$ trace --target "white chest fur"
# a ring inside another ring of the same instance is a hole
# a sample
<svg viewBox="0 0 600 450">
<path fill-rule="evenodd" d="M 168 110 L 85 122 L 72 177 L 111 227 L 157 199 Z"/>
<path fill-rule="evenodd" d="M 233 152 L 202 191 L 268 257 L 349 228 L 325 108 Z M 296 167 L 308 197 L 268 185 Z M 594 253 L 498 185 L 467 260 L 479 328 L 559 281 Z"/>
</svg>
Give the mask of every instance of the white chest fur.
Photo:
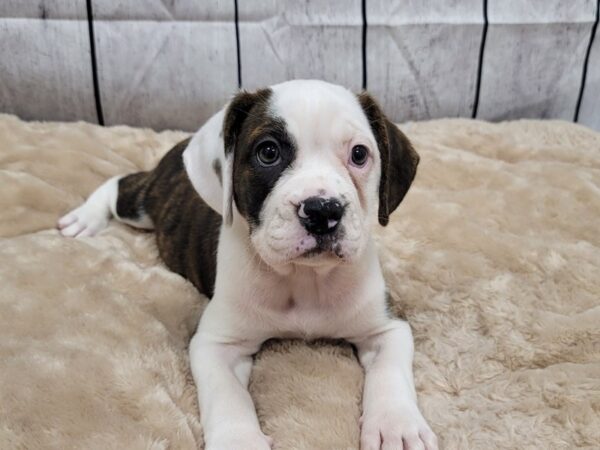
<svg viewBox="0 0 600 450">
<path fill-rule="evenodd" d="M 227 340 L 262 340 L 275 337 L 296 337 L 310 339 L 322 337 L 335 338 L 348 338 L 368 332 L 387 322 L 385 306 L 385 286 L 373 242 L 360 259 L 354 262 L 340 264 L 328 270 L 296 265 L 290 266 L 285 273 L 275 273 L 250 252 L 249 247 L 235 227 L 222 229 L 220 240 L 218 260 L 218 271 L 214 296 L 205 314 L 212 318 L 203 317 L 203 325 L 220 334 Z"/>
</svg>

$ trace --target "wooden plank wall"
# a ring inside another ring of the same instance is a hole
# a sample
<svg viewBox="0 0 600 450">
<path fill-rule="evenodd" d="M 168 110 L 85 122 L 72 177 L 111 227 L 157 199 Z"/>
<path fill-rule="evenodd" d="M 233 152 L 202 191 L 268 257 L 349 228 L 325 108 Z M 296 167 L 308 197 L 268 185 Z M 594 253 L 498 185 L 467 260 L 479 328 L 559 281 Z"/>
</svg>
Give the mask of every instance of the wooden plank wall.
<svg viewBox="0 0 600 450">
<path fill-rule="evenodd" d="M 480 48 L 484 22 L 482 0 L 434 0 L 429 2 L 398 0 L 367 0 L 367 64 L 368 88 L 380 99 L 385 109 L 396 121 L 417 120 L 442 117 L 471 116 L 475 99 Z"/>
<path fill-rule="evenodd" d="M 489 1 L 488 14 L 489 26 L 483 60 L 480 98 L 478 117 L 493 120 L 521 118 L 556 118 L 573 121 L 576 110 L 586 52 L 595 18 L 596 0 L 527 0 Z"/>
<path fill-rule="evenodd" d="M 444 117 L 474 117 L 497 121 L 525 117 L 573 120 L 600 130 L 600 39 L 597 35 L 599 0 L 429 0 L 170 0 L 143 0 L 1 0 L 0 5 L 0 111 L 14 113 L 26 119 L 70 120 L 194 130 L 219 108 L 240 88 L 251 89 L 294 78 L 319 78 L 338 83 L 357 91 L 365 87 L 378 97 L 392 120 L 402 121 Z"/>
<path fill-rule="evenodd" d="M 139 125 L 160 129 L 169 128 L 195 129 L 212 115 L 238 87 L 234 7 L 233 1 L 206 0 L 181 0 L 173 3 L 173 7 L 159 0 L 140 2 L 104 0 L 94 0 L 94 23 L 100 96 L 105 123 Z"/>
<path fill-rule="evenodd" d="M 596 17 L 592 34 L 592 39 L 588 48 L 588 58 L 585 65 L 583 81 L 581 85 L 580 99 L 580 107 L 577 112 L 575 119 L 578 122 L 600 131 L 600 35 L 597 31 L 600 14 L 600 0 L 596 12 Z"/>
<path fill-rule="evenodd" d="M 362 25 L 361 0 L 346 0 L 342 3 L 338 0 L 305 1 L 291 0 L 261 0 L 247 1 L 239 0 L 239 22 L 242 74 L 242 84 L 244 88 L 255 88 L 297 78 L 318 78 L 345 86 L 358 92 L 362 87 Z"/>
<path fill-rule="evenodd" d="M 97 120 L 93 90 L 86 5 L 81 0 L 55 0 L 51 1 L 37 0 L 0 0 L 0 111 L 16 114 L 25 119 L 72 120 L 84 120 L 93 122 Z"/>
</svg>

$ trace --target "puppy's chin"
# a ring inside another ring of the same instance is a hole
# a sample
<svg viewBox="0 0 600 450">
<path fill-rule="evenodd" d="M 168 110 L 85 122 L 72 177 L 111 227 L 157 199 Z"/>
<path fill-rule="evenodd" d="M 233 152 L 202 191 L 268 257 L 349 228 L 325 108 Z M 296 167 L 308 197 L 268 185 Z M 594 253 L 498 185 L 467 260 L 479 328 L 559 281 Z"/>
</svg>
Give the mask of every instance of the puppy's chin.
<svg viewBox="0 0 600 450">
<path fill-rule="evenodd" d="M 297 266 L 312 268 L 318 271 L 321 269 L 326 269 L 328 270 L 336 266 L 350 262 L 350 259 L 349 259 L 330 251 L 324 251 L 316 250 L 297 258 L 291 261 L 291 264 Z"/>
<path fill-rule="evenodd" d="M 305 235 L 290 239 L 273 241 L 269 239 L 265 242 L 260 234 L 252 236 L 252 244 L 259 257 L 269 266 L 277 272 L 284 273 L 289 271 L 294 266 L 312 267 L 316 269 L 321 268 L 331 268 L 337 265 L 351 263 L 359 258 L 364 247 L 360 242 L 354 241 L 350 242 L 343 238 L 338 239 L 334 237 L 316 237 L 309 235 Z"/>
</svg>

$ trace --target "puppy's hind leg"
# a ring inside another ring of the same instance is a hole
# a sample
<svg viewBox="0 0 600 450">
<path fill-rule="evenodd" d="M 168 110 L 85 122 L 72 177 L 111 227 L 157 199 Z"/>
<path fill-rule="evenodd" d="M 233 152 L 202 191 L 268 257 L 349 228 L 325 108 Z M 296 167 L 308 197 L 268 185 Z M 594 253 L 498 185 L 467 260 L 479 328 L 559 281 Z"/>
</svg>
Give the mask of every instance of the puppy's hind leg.
<svg viewBox="0 0 600 450">
<path fill-rule="evenodd" d="M 93 192 L 84 204 L 60 218 L 57 225 L 62 235 L 69 237 L 78 237 L 93 236 L 105 228 L 112 217 L 133 226 L 140 228 L 153 229 L 153 224 L 149 217 L 144 213 L 143 205 L 148 177 L 148 173 L 142 172 L 123 176 L 112 177 Z"/>
<path fill-rule="evenodd" d="M 119 177 L 113 177 L 96 189 L 85 202 L 85 203 L 59 219 L 58 226 L 62 235 L 69 237 L 77 237 L 92 236 L 106 227 L 111 216 L 111 205 L 116 204 L 118 193 L 118 187 Z"/>
</svg>

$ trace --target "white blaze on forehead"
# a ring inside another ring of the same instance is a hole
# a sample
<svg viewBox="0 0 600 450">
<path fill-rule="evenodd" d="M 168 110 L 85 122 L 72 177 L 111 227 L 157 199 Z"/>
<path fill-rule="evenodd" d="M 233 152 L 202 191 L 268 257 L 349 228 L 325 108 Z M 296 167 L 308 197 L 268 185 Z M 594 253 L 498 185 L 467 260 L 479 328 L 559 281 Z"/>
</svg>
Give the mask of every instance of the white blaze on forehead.
<svg viewBox="0 0 600 450">
<path fill-rule="evenodd" d="M 340 196 L 344 194 L 348 201 L 353 195 L 368 215 L 375 214 L 378 206 L 378 190 L 380 175 L 380 154 L 369 122 L 356 95 L 344 87 L 317 80 L 295 80 L 271 86 L 270 109 L 273 115 L 281 118 L 285 123 L 287 133 L 294 139 L 296 153 L 292 169 L 282 181 L 291 180 L 287 189 L 294 191 L 292 201 L 300 201 L 308 195 L 321 195 Z M 370 148 L 372 164 L 366 172 L 359 173 L 348 165 L 351 146 L 358 144 L 365 145 Z"/>
<path fill-rule="evenodd" d="M 273 86 L 269 107 L 271 115 L 281 118 L 285 124 L 286 132 L 294 141 L 295 153 L 293 162 L 277 182 L 264 203 L 261 212 L 261 224 L 252 235 L 253 245 L 264 260 L 273 267 L 286 264 L 312 250 L 319 244 L 315 237 L 307 233 L 300 219 L 307 219 L 308 215 L 303 202 L 312 196 L 335 197 L 345 204 L 344 214 L 340 221 L 344 231 L 331 250 L 349 260 L 359 256 L 369 240 L 369 224 L 376 219 L 380 165 L 379 151 L 369 123 L 355 94 L 340 86 L 313 80 L 295 80 Z M 351 145 L 367 145 L 371 150 L 372 162 L 364 171 L 351 166 L 348 161 Z M 336 227 L 338 221 L 332 219 L 326 224 L 330 228 Z"/>
<path fill-rule="evenodd" d="M 273 95 L 271 101 L 271 108 L 274 115 L 280 117 L 285 121 L 287 130 L 294 138 L 301 152 L 314 151 L 336 145 L 340 145 L 353 138 L 358 136 L 369 141 L 370 144 L 375 145 L 374 137 L 366 117 L 355 95 L 344 87 L 317 80 L 294 80 L 272 86 Z"/>
</svg>

